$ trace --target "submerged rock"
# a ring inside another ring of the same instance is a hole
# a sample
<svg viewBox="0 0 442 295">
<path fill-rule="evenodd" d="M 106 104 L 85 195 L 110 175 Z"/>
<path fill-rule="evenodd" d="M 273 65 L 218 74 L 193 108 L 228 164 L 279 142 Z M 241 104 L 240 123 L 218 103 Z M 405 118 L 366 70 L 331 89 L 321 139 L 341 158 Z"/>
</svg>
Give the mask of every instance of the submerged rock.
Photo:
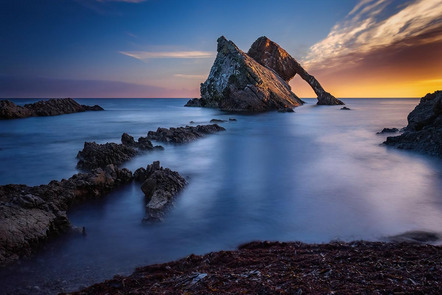
<svg viewBox="0 0 442 295">
<path fill-rule="evenodd" d="M 290 86 L 280 77 L 275 72 L 260 64 L 242 51 L 231 41 L 229 41 L 223 36 L 217 39 L 218 45 L 217 49 L 218 53 L 207 80 L 201 86 L 201 100 L 194 99 L 188 102 L 187 106 L 199 106 L 219 108 L 226 111 L 258 112 L 281 109 L 285 106 L 294 107 L 301 105 L 303 103 L 295 94 L 291 92 Z"/>
<path fill-rule="evenodd" d="M 310 85 L 316 94 L 318 100 L 317 105 L 343 105 L 344 103 L 329 93 L 325 91 L 316 78 L 308 73 L 295 59 L 276 43 L 264 36 L 257 39 L 252 45 L 247 54 L 262 65 L 274 70 L 277 74 L 287 82 L 297 74 Z"/>
<path fill-rule="evenodd" d="M 384 144 L 396 147 L 400 149 L 409 149 L 437 156 L 442 158 L 442 91 L 438 90 L 421 98 L 420 102 L 412 112 L 407 116 L 408 124 L 403 134 L 393 137 L 388 137 Z"/>
<path fill-rule="evenodd" d="M 104 109 L 97 105 L 91 106 L 81 105 L 74 100 L 70 98 L 64 98 L 62 99 L 52 99 L 39 101 L 31 104 L 27 104 L 23 106 L 16 106 L 13 102 L 6 100 L 0 101 L 0 119 L 10 119 L 31 117 L 40 116 L 54 116 L 63 114 L 67 114 L 79 112 L 90 111 L 99 111 Z"/>
<path fill-rule="evenodd" d="M 174 197 L 186 186 L 186 180 L 178 174 L 180 173 L 161 167 L 159 161 L 156 161 L 144 168 L 140 168 L 135 171 L 134 176 L 136 180 L 142 182 L 141 188 L 146 198 L 146 215 L 145 220 L 150 221 L 156 221 L 161 220 L 165 213 L 166 209 L 172 205 Z"/>
<path fill-rule="evenodd" d="M 202 125 L 181 127 L 175 128 L 171 127 L 170 129 L 164 128 L 158 128 L 157 131 L 149 131 L 147 138 L 153 140 L 164 142 L 177 143 L 182 143 L 189 142 L 202 137 L 206 135 L 221 131 L 225 131 L 226 129 L 216 124 L 212 124 L 210 125 Z"/>
<path fill-rule="evenodd" d="M 22 257 L 29 256 L 46 241 L 49 237 L 57 235 L 71 228 L 71 226 L 65 211 L 73 204 L 84 200 L 102 197 L 116 187 L 132 180 L 132 173 L 126 169 L 118 169 L 113 165 L 109 165 L 102 169 L 96 169 L 89 173 L 79 173 L 66 180 L 52 181 L 49 184 L 31 187 L 24 185 L 6 185 L 0 186 L 0 266 L 8 264 Z"/>
</svg>

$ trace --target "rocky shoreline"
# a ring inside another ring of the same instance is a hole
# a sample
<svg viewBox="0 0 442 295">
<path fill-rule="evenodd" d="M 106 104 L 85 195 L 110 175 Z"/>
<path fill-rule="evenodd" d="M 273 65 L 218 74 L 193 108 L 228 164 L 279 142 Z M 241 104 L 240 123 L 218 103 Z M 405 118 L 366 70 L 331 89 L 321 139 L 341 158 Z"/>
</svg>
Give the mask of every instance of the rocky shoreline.
<svg viewBox="0 0 442 295">
<path fill-rule="evenodd" d="M 166 168 L 161 167 L 158 160 L 145 168 L 138 168 L 133 175 L 128 169 L 116 167 L 143 151 L 164 148 L 160 146 L 153 146 L 152 142 L 146 137 L 140 137 L 137 142 L 130 134 L 124 133 L 121 139 L 121 144 L 112 143 L 98 144 L 94 142 L 85 142 L 83 150 L 78 153 L 79 162 L 76 167 L 86 171 L 74 175 L 70 178 L 59 181 L 52 180 L 49 184 L 30 187 L 25 185 L 14 184 L 0 185 L 0 266 L 5 266 L 34 253 L 50 238 L 72 229 L 72 226 L 67 217 L 66 212 L 72 205 L 91 199 L 103 197 L 117 187 L 131 182 L 135 180 L 141 183 L 141 189 L 145 195 L 146 205 L 146 215 L 143 221 L 158 221 L 163 218 L 168 208 L 172 206 L 175 198 L 188 182 L 179 173 Z M 189 142 L 205 135 L 221 131 L 226 129 L 216 124 L 210 125 L 199 125 L 195 127 L 161 128 L 166 133 L 158 132 L 148 133 L 160 135 L 158 140 L 171 141 L 168 136 L 172 136 L 172 142 Z"/>
<path fill-rule="evenodd" d="M 116 276 L 112 279 L 71 294 L 85 295 L 90 294 L 306 294 L 442 294 L 442 247 L 407 243 L 390 243 L 357 241 L 349 243 L 335 242 L 324 244 L 306 244 L 298 242 L 283 243 L 279 242 L 253 242 L 240 246 L 238 250 L 214 252 L 202 256 L 192 255 L 177 261 L 137 268 L 131 276 Z"/>
<path fill-rule="evenodd" d="M 60 99 L 52 99 L 39 101 L 31 104 L 26 104 L 23 106 L 19 106 L 11 101 L 7 100 L 0 100 L 0 119 L 14 119 L 31 117 L 48 116 L 55 116 L 64 114 L 68 114 L 80 112 L 91 111 L 101 111 L 104 109 L 98 105 L 90 106 L 85 105 L 81 105 L 74 100 L 70 98 L 64 98 Z"/>
</svg>

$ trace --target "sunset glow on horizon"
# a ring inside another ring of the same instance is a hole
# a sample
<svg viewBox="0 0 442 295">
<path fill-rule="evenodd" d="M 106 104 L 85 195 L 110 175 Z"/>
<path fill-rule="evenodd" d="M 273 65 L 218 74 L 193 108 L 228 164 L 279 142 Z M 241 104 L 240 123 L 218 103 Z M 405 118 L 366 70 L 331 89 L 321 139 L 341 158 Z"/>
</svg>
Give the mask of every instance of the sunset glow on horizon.
<svg viewBox="0 0 442 295">
<path fill-rule="evenodd" d="M 1 32 L 0 98 L 41 97 L 183 97 L 199 97 L 199 87 L 208 75 L 216 55 L 216 39 L 223 34 L 245 52 L 258 37 L 265 35 L 281 46 L 315 76 L 325 89 L 337 97 L 418 97 L 442 88 L 442 2 L 437 0 L 389 0 L 295 1 L 276 3 L 253 1 L 226 1 L 222 3 L 197 0 L 185 1 L 161 0 L 68 0 L 63 2 L 51 0 L 40 3 L 28 0 L 4 1 L 0 4 Z M 296 76 L 290 83 L 295 94 L 302 98 L 316 97 L 309 85 Z"/>
</svg>

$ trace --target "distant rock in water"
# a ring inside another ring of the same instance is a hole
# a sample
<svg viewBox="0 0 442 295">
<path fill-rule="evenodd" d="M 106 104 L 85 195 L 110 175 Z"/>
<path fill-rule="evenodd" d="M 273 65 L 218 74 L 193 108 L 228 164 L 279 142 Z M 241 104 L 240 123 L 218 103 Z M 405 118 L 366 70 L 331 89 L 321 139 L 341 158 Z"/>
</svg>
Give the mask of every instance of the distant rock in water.
<svg viewBox="0 0 442 295">
<path fill-rule="evenodd" d="M 165 128 L 158 128 L 157 131 L 149 131 L 147 138 L 153 140 L 164 142 L 173 143 L 184 143 L 189 142 L 204 136 L 205 135 L 210 134 L 221 131 L 225 131 L 226 129 L 216 124 L 212 124 L 210 125 L 204 125 L 190 126 L 174 128 L 173 127 L 169 129 Z"/>
<path fill-rule="evenodd" d="M 93 106 L 81 105 L 74 100 L 70 98 L 64 98 L 62 99 L 52 99 L 39 101 L 31 104 L 27 104 L 23 106 L 19 106 L 12 102 L 8 100 L 4 100 L 0 101 L 0 119 L 11 119 L 31 117 L 42 116 L 53 116 L 72 113 L 90 111 L 100 111 L 104 109 L 97 105 Z"/>
<path fill-rule="evenodd" d="M 351 109 L 347 107 L 343 107 L 339 110 L 351 110 Z"/>
<path fill-rule="evenodd" d="M 147 203 L 146 206 L 146 212 L 147 214 L 144 220 L 149 221 L 160 221 L 164 215 L 166 210 L 171 206 L 175 196 L 185 187 L 186 181 L 179 173 L 166 168 L 161 167 L 159 161 L 156 161 L 146 167 L 146 169 L 140 168 L 135 171 L 134 176 L 136 180 L 142 182 L 141 188 L 146 198 Z"/>
<path fill-rule="evenodd" d="M 252 45 L 247 54 L 262 65 L 274 70 L 277 74 L 287 82 L 297 74 L 310 85 L 316 94 L 318 100 L 317 105 L 343 105 L 344 103 L 329 93 L 325 91 L 315 77 L 311 75 L 291 56 L 282 48 L 277 44 L 264 36 L 257 39 Z"/>
<path fill-rule="evenodd" d="M 194 99 L 189 101 L 185 106 L 198 106 L 218 108 L 227 111 L 252 112 L 260 112 L 272 110 L 276 110 L 286 107 L 296 107 L 303 103 L 291 90 L 290 86 L 280 77 L 273 71 L 257 62 L 252 58 L 242 51 L 231 41 L 230 42 L 223 36 L 217 39 L 218 44 L 217 49 L 218 53 L 207 80 L 201 86 L 201 99 Z"/>
<path fill-rule="evenodd" d="M 412 112 L 407 116 L 408 124 L 403 134 L 393 137 L 388 137 L 384 144 L 396 147 L 400 149 L 410 149 L 437 156 L 442 158 L 442 91 L 438 90 L 421 98 L 420 102 Z"/>
<path fill-rule="evenodd" d="M 67 217 L 66 212 L 72 204 L 85 200 L 102 197 L 118 186 L 132 181 L 132 173 L 126 169 L 119 169 L 112 165 L 108 165 L 103 169 L 99 168 L 89 173 L 79 173 L 66 180 L 52 181 L 48 184 L 31 187 L 24 185 L 0 185 L 0 266 L 12 263 L 20 258 L 29 256 L 45 242 L 50 237 L 57 235 L 70 229 L 71 225 Z"/>
</svg>

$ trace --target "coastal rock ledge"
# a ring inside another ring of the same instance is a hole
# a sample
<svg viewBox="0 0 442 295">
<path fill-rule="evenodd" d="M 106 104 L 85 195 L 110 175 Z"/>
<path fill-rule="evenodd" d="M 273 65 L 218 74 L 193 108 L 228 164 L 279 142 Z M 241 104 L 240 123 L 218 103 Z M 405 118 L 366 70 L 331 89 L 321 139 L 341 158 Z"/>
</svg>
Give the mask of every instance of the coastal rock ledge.
<svg viewBox="0 0 442 295">
<path fill-rule="evenodd" d="M 20 258 L 29 256 L 50 238 L 70 229 L 71 225 L 67 217 L 66 212 L 72 205 L 88 199 L 99 198 L 104 196 L 118 186 L 132 181 L 132 172 L 126 169 L 119 169 L 113 165 L 108 165 L 103 169 L 99 168 L 87 173 L 79 173 L 66 180 L 52 181 L 49 184 L 31 187 L 24 185 L 9 184 L 0 186 L 0 266 L 12 263 Z"/>
<path fill-rule="evenodd" d="M 11 101 L 7 100 L 0 100 L 0 119 L 12 119 L 32 117 L 45 116 L 53 116 L 80 112 L 91 111 L 101 111 L 104 109 L 97 105 L 92 106 L 82 105 L 70 98 L 64 98 L 60 99 L 52 99 L 39 101 L 31 104 L 26 104 L 23 106 L 19 106 Z"/>
<path fill-rule="evenodd" d="M 408 124 L 402 135 L 387 138 L 384 144 L 401 149 L 414 150 L 424 153 L 440 157 L 442 157 L 442 91 L 438 90 L 433 93 L 429 93 L 425 96 L 421 98 L 420 102 L 412 112 L 407 116 Z"/>
</svg>

